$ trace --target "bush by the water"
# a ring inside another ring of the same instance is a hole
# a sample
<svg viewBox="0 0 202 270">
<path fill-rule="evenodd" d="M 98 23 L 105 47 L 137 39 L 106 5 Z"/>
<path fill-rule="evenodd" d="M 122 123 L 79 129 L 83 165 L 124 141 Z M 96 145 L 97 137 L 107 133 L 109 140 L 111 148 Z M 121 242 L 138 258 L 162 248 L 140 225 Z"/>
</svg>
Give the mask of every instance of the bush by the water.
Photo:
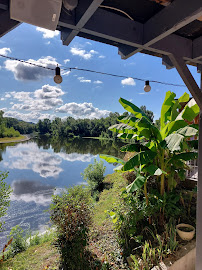
<svg viewBox="0 0 202 270">
<path fill-rule="evenodd" d="M 90 192 L 86 189 L 81 186 L 75 186 L 68 189 L 61 195 L 57 195 L 53 197 L 53 201 L 50 208 L 51 220 L 56 227 L 57 235 L 57 246 L 61 255 L 61 264 L 63 269 L 79 270 L 80 269 L 85 270 L 89 269 L 88 262 L 86 258 L 86 248 L 88 241 L 88 237 L 89 227 L 91 223 L 91 199 Z"/>
<path fill-rule="evenodd" d="M 5 215 L 10 202 L 10 196 L 11 190 L 10 186 L 6 184 L 5 180 L 7 177 L 7 173 L 4 173 L 0 172 L 0 218 L 1 218 Z M 0 221 L 0 231 L 2 231 L 3 227 L 3 223 L 4 222 Z"/>
<path fill-rule="evenodd" d="M 104 179 L 104 175 L 106 168 L 106 166 L 104 166 L 104 162 L 102 160 L 98 161 L 95 158 L 93 164 L 89 164 L 87 168 L 84 171 L 84 173 L 82 173 L 83 178 L 86 180 L 90 189 L 92 197 L 93 197 L 97 200 L 99 197 L 99 193 L 103 190 L 104 186 L 103 183 Z"/>
</svg>

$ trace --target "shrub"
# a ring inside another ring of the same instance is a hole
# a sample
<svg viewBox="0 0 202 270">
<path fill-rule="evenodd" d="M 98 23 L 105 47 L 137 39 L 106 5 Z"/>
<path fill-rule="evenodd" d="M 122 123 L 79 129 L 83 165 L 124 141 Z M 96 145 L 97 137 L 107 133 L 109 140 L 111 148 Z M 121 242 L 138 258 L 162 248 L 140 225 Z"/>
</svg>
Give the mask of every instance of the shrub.
<svg viewBox="0 0 202 270">
<path fill-rule="evenodd" d="M 99 193 L 103 190 L 104 186 L 103 182 L 104 178 L 104 175 L 106 168 L 104 165 L 103 161 L 97 161 L 95 158 L 93 164 L 89 164 L 82 174 L 83 177 L 87 182 L 91 191 L 91 195 L 97 200 L 99 197 Z"/>
<path fill-rule="evenodd" d="M 56 227 L 57 235 L 57 246 L 61 254 L 61 262 L 63 270 L 69 269 L 74 270 L 85 269 L 89 269 L 89 266 L 87 266 L 87 260 L 85 259 L 86 251 L 86 246 L 88 241 L 88 237 L 89 227 L 91 223 L 91 197 L 89 191 L 81 186 L 75 186 L 66 190 L 63 194 L 54 196 L 53 201 L 50 207 L 51 219 L 53 223 Z"/>
<path fill-rule="evenodd" d="M 10 197 L 11 189 L 9 185 L 8 186 L 4 180 L 7 178 L 8 175 L 9 174 L 0 172 L 0 220 L 5 214 L 6 216 L 7 209 L 9 205 L 10 201 Z M 0 231 L 4 230 L 3 229 L 3 223 L 4 222 L 0 221 Z"/>
<path fill-rule="evenodd" d="M 28 246 L 25 235 L 24 236 L 24 231 L 21 227 L 17 225 L 11 229 L 10 235 L 7 237 L 10 239 L 14 238 L 10 246 L 8 254 L 8 257 L 15 256 L 16 254 L 26 250 Z"/>
</svg>

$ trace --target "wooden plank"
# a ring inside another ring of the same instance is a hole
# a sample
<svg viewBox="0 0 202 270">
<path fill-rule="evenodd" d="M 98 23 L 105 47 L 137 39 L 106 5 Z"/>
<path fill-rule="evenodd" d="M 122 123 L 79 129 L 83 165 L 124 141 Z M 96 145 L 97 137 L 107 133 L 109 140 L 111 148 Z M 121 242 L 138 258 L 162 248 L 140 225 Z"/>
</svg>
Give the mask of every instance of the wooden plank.
<svg viewBox="0 0 202 270">
<path fill-rule="evenodd" d="M 171 61 L 176 68 L 179 74 L 190 92 L 200 108 L 201 110 L 202 108 L 202 92 L 191 73 L 186 64 L 183 58 L 173 54 L 170 54 L 169 57 Z"/>
<path fill-rule="evenodd" d="M 12 30 L 21 24 L 20 22 L 10 19 L 10 16 L 9 11 L 3 11 L 3 9 L 0 13 L 0 37 L 4 36 L 6 34 L 10 31 Z"/>
<path fill-rule="evenodd" d="M 71 31 L 71 32 L 66 38 L 63 42 L 64 45 L 69 45 L 70 43 L 79 32 L 80 30 L 87 22 L 98 8 L 103 1 L 104 0 L 90 0 L 90 3 L 89 0 L 87 1 L 81 1 L 79 2 L 81 6 L 81 8 L 78 4 L 78 7 L 76 9 L 76 13 L 75 18 L 79 21 L 77 21 L 75 29 Z M 86 5 L 87 3 L 87 7 Z"/>
</svg>

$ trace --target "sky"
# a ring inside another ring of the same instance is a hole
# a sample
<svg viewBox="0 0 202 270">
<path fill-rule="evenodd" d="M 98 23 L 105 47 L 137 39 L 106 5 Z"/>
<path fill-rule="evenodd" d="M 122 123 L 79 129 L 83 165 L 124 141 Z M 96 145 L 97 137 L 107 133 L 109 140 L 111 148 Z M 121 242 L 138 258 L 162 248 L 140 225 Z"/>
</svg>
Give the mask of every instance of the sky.
<svg viewBox="0 0 202 270">
<path fill-rule="evenodd" d="M 73 40 L 69 46 L 62 45 L 59 31 L 54 32 L 30 25 L 24 23 L 7 34 L 0 39 L 0 54 L 22 59 L 48 67 L 55 68 L 57 64 L 61 67 L 74 67 L 88 69 L 127 76 L 128 78 L 124 79 L 106 76 L 80 71 L 62 71 L 63 82 L 59 85 L 54 83 L 53 79 L 54 75 L 54 71 L 47 70 L 0 57 L 0 109 L 4 111 L 4 116 L 11 117 L 31 122 L 36 122 L 40 119 L 48 118 L 52 120 L 56 117 L 60 117 L 64 119 L 68 116 L 76 118 L 99 118 L 108 116 L 110 112 L 116 112 L 123 113 L 124 110 L 118 101 L 120 97 L 128 100 L 138 106 L 144 105 L 150 110 L 154 112 L 155 120 L 160 117 L 161 105 L 165 97 L 165 93 L 169 90 L 176 93 L 179 98 L 185 91 L 189 93 L 188 89 L 183 87 L 174 87 L 153 83 L 150 84 L 152 88 L 148 94 L 144 92 L 144 82 L 133 80 L 131 77 L 141 78 L 145 80 L 154 80 L 177 84 L 184 84 L 180 77 L 175 69 L 170 70 L 166 70 L 161 58 L 151 56 L 139 53 L 126 60 L 122 60 L 116 47 L 78 37 Z M 189 67 L 198 84 L 200 77 L 195 67 Z"/>
</svg>

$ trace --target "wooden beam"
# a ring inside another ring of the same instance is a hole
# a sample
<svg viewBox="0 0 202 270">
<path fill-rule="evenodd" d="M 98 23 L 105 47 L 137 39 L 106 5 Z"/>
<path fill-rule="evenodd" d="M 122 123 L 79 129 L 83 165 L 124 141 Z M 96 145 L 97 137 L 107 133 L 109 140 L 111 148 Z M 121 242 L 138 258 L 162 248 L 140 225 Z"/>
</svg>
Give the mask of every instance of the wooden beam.
<svg viewBox="0 0 202 270">
<path fill-rule="evenodd" d="M 202 108 L 202 94 L 201 90 L 197 84 L 191 73 L 188 68 L 185 62 L 182 57 L 177 56 L 173 54 L 172 53 L 169 57 L 171 61 L 176 68 L 179 74 L 190 92 L 200 108 L 201 110 Z"/>
<path fill-rule="evenodd" d="M 10 15 L 8 10 L 4 11 L 2 11 L 4 10 L 0 11 L 0 37 L 4 36 L 6 34 L 10 31 L 12 30 L 21 24 L 20 22 L 10 19 Z"/>
<path fill-rule="evenodd" d="M 98 8 L 103 1 L 104 0 L 88 0 L 86 1 L 80 1 L 76 9 L 75 20 L 76 18 L 77 22 L 75 26 L 76 29 L 72 30 L 66 38 L 64 41 L 62 38 L 64 46 L 65 45 L 69 45 L 70 43 L 79 32 L 82 27 L 84 27 L 84 26 L 94 13 Z"/>
<path fill-rule="evenodd" d="M 195 20 L 201 16 L 202 16 L 202 7 L 201 0 L 193 0 L 190 6 L 190 0 L 174 0 L 169 6 L 165 8 L 154 16 L 144 24 L 144 31 L 143 44 L 148 47 L 163 39 L 174 32 Z M 136 50 L 128 55 L 126 55 L 124 59 L 128 58 L 140 51 L 141 50 Z"/>
<path fill-rule="evenodd" d="M 143 43 L 148 46 L 155 43 L 160 40 L 169 35 L 173 33 L 179 29 L 192 22 L 201 16 L 202 16 L 202 4 L 201 0 L 192 0 L 190 4 L 190 0 L 175 0 L 167 7 L 162 10 L 154 16 L 144 24 L 144 38 Z"/>
<path fill-rule="evenodd" d="M 202 36 L 198 38 L 193 41 L 193 59 L 202 59 Z"/>
</svg>

